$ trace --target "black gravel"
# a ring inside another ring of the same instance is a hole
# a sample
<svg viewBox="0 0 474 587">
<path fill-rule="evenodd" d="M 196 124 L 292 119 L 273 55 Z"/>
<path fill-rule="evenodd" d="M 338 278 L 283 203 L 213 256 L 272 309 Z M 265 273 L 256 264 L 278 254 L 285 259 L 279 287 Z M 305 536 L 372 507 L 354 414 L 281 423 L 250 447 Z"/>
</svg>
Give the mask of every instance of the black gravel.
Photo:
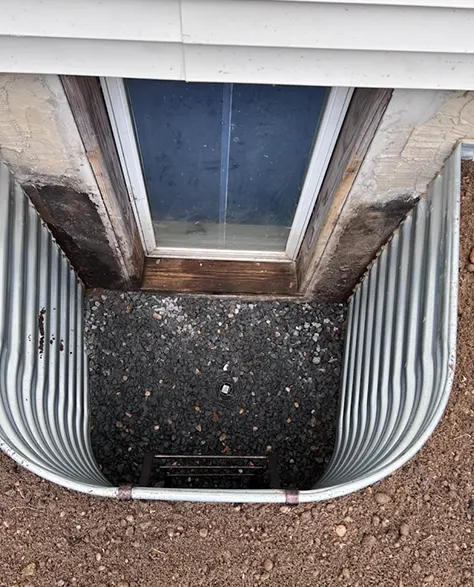
<svg viewBox="0 0 474 587">
<path fill-rule="evenodd" d="M 232 299 L 185 297 L 164 297 L 142 293 L 103 292 L 101 296 L 90 296 L 86 302 L 86 341 L 89 358 L 92 444 L 97 460 L 106 476 L 115 484 L 138 482 L 144 454 L 150 450 L 168 454 L 237 455 L 276 455 L 282 487 L 308 488 L 320 476 L 333 450 L 335 434 L 346 306 L 269 301 L 251 302 Z"/>
</svg>

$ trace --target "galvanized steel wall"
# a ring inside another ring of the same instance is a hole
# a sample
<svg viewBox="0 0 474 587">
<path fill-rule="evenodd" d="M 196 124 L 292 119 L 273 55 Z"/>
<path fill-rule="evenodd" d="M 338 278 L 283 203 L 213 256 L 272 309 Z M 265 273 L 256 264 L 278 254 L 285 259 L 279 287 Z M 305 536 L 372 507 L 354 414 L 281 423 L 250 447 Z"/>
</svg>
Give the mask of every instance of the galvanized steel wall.
<svg viewBox="0 0 474 587">
<path fill-rule="evenodd" d="M 458 147 L 429 188 L 427 197 L 421 200 L 382 250 L 350 300 L 347 337 L 345 344 L 343 379 L 340 402 L 337 444 L 331 463 L 318 485 L 319 492 L 303 492 L 302 498 L 315 499 L 322 493 L 325 497 L 345 494 L 374 483 L 397 469 L 412 457 L 426 441 L 439 421 L 448 400 L 454 374 L 456 343 L 459 237 L 461 147 Z"/>
<path fill-rule="evenodd" d="M 87 371 L 83 339 L 83 288 L 67 260 L 24 193 L 15 183 L 6 167 L 0 163 L 0 428 L 0 448 L 28 469 L 52 481 L 71 488 L 103 495 L 114 495 L 116 490 L 108 488 L 109 484 L 99 471 L 92 453 L 89 432 Z"/>
<path fill-rule="evenodd" d="M 452 384 L 455 359 L 459 238 L 460 146 L 448 161 L 443 171 L 430 187 L 427 197 L 422 199 L 375 261 L 350 301 L 336 449 L 329 467 L 315 489 L 301 492 L 297 495 L 280 490 L 197 490 L 137 487 L 122 493 L 128 497 L 143 499 L 244 502 L 317 501 L 346 494 L 378 481 L 408 461 L 424 444 L 439 421 L 447 402 Z M 87 371 L 83 345 L 83 290 L 74 272 L 27 199 L 11 179 L 6 168 L 0 165 L 0 344 L 0 447 L 22 465 L 41 476 L 66 487 L 98 495 L 118 497 L 119 489 L 112 487 L 99 471 L 91 451 L 89 433 Z"/>
</svg>

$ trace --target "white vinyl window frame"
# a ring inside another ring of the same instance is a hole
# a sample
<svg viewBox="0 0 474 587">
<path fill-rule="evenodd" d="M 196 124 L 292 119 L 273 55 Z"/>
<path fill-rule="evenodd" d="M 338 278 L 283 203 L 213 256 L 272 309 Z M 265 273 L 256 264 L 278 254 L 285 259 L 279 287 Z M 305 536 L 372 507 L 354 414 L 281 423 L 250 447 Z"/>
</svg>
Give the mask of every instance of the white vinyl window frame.
<svg viewBox="0 0 474 587">
<path fill-rule="evenodd" d="M 275 261 L 288 262 L 295 261 L 311 217 L 321 186 L 353 93 L 353 88 L 331 87 L 317 132 L 297 207 L 284 252 L 185 248 L 158 247 L 156 241 L 146 187 L 143 175 L 138 145 L 124 83 L 121 78 L 101 78 L 101 84 L 128 191 L 146 255 L 150 257 L 256 261 Z"/>
</svg>

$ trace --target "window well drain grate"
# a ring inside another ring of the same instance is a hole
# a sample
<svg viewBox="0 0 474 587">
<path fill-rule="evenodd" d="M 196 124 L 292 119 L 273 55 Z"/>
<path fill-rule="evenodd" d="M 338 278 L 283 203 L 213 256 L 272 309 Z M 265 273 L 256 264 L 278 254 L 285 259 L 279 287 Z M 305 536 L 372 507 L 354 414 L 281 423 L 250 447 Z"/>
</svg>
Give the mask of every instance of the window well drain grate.
<svg viewBox="0 0 474 587">
<path fill-rule="evenodd" d="M 258 489 L 267 488 L 278 489 L 280 485 L 276 457 L 275 455 L 261 456 L 237 456 L 217 455 L 213 456 L 191 455 L 167 455 L 150 452 L 145 455 L 140 478 L 139 485 L 143 487 L 187 488 L 226 489 Z"/>
</svg>

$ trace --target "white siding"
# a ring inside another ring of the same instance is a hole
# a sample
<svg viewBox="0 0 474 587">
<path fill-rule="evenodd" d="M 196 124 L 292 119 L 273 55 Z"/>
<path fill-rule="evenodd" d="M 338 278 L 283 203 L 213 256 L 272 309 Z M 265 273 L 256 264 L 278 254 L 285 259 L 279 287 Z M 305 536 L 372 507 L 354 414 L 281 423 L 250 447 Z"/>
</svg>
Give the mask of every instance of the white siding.
<svg viewBox="0 0 474 587">
<path fill-rule="evenodd" d="M 463 9 L 389 6 L 332 3 L 286 2 L 227 0 L 223 3 L 219 0 L 182 0 L 182 15 L 183 37 L 186 43 L 205 45 L 257 47 L 272 47 L 377 51 L 411 51 L 461 53 L 474 51 L 474 9 Z"/>
<path fill-rule="evenodd" d="M 325 2 L 317 0 L 101 0 L 77 0 L 70 2 L 58 0 L 0 0 L 0 71 L 39 73 L 62 73 L 103 76 L 246 82 L 313 84 L 317 85 L 456 89 L 474 89 L 474 3 L 470 0 L 353 0 Z"/>
</svg>

